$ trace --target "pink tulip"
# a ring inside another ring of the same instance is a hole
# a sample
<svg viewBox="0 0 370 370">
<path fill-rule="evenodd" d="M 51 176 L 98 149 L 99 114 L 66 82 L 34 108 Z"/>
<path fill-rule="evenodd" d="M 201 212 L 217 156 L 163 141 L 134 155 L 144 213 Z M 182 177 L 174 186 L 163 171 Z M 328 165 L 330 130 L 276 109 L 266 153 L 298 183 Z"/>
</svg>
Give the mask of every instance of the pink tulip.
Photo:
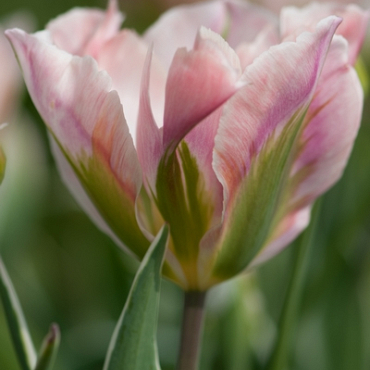
<svg viewBox="0 0 370 370">
<path fill-rule="evenodd" d="M 286 246 L 308 225 L 312 202 L 335 183 L 341 175 L 347 161 L 360 123 L 363 100 L 362 90 L 353 65 L 363 40 L 368 14 L 355 7 L 331 8 L 325 5 L 298 10 L 291 8 L 282 13 L 279 32 L 276 17 L 259 7 L 232 1 L 217 1 L 175 8 L 167 12 L 141 37 L 131 30 L 119 29 L 122 18 L 112 0 L 106 13 L 97 10 L 75 9 L 49 23 L 44 31 L 31 35 L 17 29 L 6 32 L 17 54 L 30 94 L 49 130 L 54 154 L 65 183 L 96 224 L 119 244 L 141 258 L 164 221 L 170 225 L 171 234 L 163 274 L 187 290 L 204 290 L 272 257 Z M 351 31 L 356 22 L 356 35 Z M 338 12 L 343 19 L 334 16 Z"/>
</svg>

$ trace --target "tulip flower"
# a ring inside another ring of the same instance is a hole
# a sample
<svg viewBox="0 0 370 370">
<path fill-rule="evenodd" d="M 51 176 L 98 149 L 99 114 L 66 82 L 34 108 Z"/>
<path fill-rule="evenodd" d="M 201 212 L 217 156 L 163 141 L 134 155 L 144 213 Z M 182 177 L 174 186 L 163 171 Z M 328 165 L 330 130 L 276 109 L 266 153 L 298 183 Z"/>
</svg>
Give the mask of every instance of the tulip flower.
<svg viewBox="0 0 370 370">
<path fill-rule="evenodd" d="M 7 31 L 21 67 L 28 90 L 50 133 L 51 143 L 60 172 L 67 186 L 95 223 L 121 246 L 141 258 L 164 222 L 170 226 L 170 237 L 163 274 L 188 291 L 202 291 L 271 258 L 285 247 L 309 224 L 311 204 L 340 178 L 351 151 L 361 119 L 363 93 L 353 66 L 363 41 L 368 14 L 356 6 L 317 5 L 301 9 L 289 8 L 283 10 L 279 21 L 273 14 L 250 4 L 232 1 L 217 1 L 175 8 L 167 12 L 141 36 L 128 29 L 119 30 L 123 18 L 112 0 L 106 12 L 89 9 L 74 9 L 50 22 L 45 30 L 31 35 L 17 29 Z"/>
</svg>

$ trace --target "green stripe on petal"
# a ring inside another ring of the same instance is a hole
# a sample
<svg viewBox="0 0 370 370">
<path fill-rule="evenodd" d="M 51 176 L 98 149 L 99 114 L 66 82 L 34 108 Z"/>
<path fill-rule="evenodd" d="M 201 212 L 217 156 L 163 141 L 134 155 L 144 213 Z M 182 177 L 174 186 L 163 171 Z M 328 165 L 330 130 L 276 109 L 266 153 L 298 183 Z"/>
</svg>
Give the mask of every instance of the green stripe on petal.
<svg viewBox="0 0 370 370">
<path fill-rule="evenodd" d="M 127 193 L 123 191 L 119 183 L 112 172 L 95 155 L 86 159 L 81 159 L 81 164 L 80 178 L 86 190 L 89 194 L 95 205 L 104 219 L 118 238 L 141 259 L 149 247 L 149 243 L 141 231 L 139 227 L 136 219 L 134 203 Z"/>
<path fill-rule="evenodd" d="M 281 217 L 280 211 L 288 196 L 287 187 L 290 172 L 297 145 L 297 140 L 306 112 L 298 111 L 284 128 L 276 139 L 276 131 L 271 135 L 264 145 L 259 154 L 252 162 L 249 172 L 226 211 L 229 215 L 224 226 L 223 236 L 220 244 L 222 247 L 217 256 L 213 272 L 214 278 L 221 281 L 231 277 L 244 270 L 258 253 L 265 243 L 268 237 Z"/>
<path fill-rule="evenodd" d="M 122 185 L 104 160 L 95 151 L 91 157 L 84 153 L 80 155 L 77 161 L 72 160 L 68 154 L 60 144 L 55 136 L 53 136 L 59 147 L 70 164 L 87 194 L 103 218 L 117 237 L 136 255 L 140 258 L 144 256 L 149 246 L 149 242 L 142 233 L 139 227 L 136 219 L 134 201 L 130 195 L 122 189 Z"/>
<path fill-rule="evenodd" d="M 199 248 L 200 241 L 210 227 L 214 208 L 211 198 L 205 190 L 203 175 L 200 172 L 195 158 L 191 153 L 185 141 L 182 141 L 176 152 L 162 158 L 159 165 L 156 186 L 157 196 L 156 201 L 159 209 L 163 217 L 169 224 L 174 252 L 181 264 L 189 284 L 188 289 L 195 289 L 198 287 L 197 276 L 197 268 Z"/>
</svg>

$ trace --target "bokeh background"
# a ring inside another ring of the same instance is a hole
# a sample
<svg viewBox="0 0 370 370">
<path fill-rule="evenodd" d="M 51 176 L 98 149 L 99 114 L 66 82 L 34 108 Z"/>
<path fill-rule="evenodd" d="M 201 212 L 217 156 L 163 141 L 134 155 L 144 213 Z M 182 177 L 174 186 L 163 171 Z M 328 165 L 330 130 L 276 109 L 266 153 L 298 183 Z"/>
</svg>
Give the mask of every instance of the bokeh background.
<svg viewBox="0 0 370 370">
<path fill-rule="evenodd" d="M 9 119 L 13 123 L 1 133 L 8 159 L 6 178 L 0 189 L 0 251 L 20 298 L 35 344 L 39 346 L 51 322 L 58 322 L 61 328 L 62 339 L 55 370 L 93 370 L 102 369 L 104 358 L 113 329 L 125 302 L 138 263 L 118 249 L 110 239 L 99 231 L 81 210 L 61 182 L 49 149 L 45 128 L 27 93 L 23 90 L 20 103 Z M 293 329 L 294 337 L 289 365 L 292 370 L 366 370 L 370 368 L 370 103 L 366 98 L 362 125 L 350 160 L 342 180 L 322 198 L 317 230 L 306 260 L 307 269 L 302 285 L 298 316 Z M 299 240 L 256 271 L 213 289 L 208 300 L 201 365 L 200 370 L 250 370 L 265 369 L 276 337 L 279 320 L 292 276 Z M 36 0 L 0 0 L 0 24 L 17 24 L 30 30 L 40 29 L 51 19 L 75 6 L 93 6 L 104 8 L 107 2 L 101 0 L 70 0 L 58 1 Z M 179 340 L 179 332 L 182 309 L 182 292 L 169 282 L 163 280 L 158 335 L 160 357 L 163 370 L 174 369 Z M 167 8 L 182 1 L 160 0 L 120 0 L 120 6 L 126 15 L 125 26 L 142 31 L 149 25 Z M 0 304 L 0 370 L 19 370 L 2 310 Z M 370 39 L 365 42 L 362 58 L 366 69 L 370 69 Z"/>
</svg>

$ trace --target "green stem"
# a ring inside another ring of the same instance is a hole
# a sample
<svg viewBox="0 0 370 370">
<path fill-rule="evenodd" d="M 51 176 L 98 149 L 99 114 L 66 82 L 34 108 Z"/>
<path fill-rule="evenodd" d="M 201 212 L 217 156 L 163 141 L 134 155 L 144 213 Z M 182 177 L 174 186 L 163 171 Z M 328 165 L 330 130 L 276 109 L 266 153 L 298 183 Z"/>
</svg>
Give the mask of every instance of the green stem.
<svg viewBox="0 0 370 370">
<path fill-rule="evenodd" d="M 204 310 L 206 292 L 190 291 L 185 293 L 184 308 L 180 349 L 178 360 L 177 370 L 197 370 L 198 368 L 199 354 L 203 328 Z"/>
<path fill-rule="evenodd" d="M 283 370 L 288 368 L 292 342 L 300 306 L 302 295 L 309 259 L 310 248 L 312 244 L 319 215 L 320 206 L 319 201 L 314 205 L 310 225 L 302 235 L 297 250 L 294 267 L 287 295 L 284 305 L 282 313 L 280 318 L 278 336 L 275 347 L 267 367 L 268 370 Z"/>
</svg>

